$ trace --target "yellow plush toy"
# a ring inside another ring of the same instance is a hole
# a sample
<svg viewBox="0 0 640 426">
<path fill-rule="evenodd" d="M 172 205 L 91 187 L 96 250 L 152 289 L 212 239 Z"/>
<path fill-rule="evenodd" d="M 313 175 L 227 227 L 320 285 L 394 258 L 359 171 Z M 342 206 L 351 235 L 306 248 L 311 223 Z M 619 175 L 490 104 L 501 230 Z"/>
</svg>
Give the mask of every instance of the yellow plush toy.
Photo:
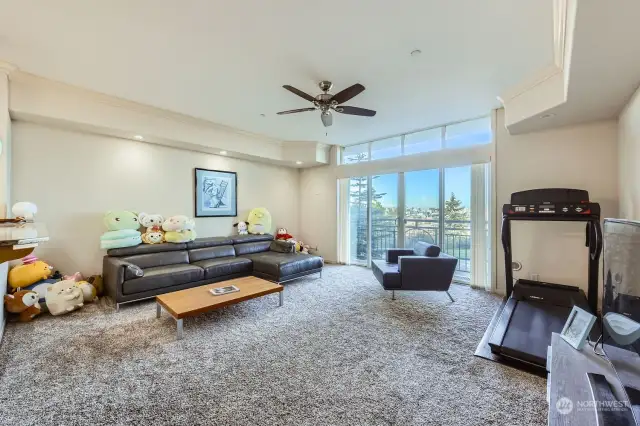
<svg viewBox="0 0 640 426">
<path fill-rule="evenodd" d="M 163 224 L 162 227 L 165 232 L 164 237 L 167 242 L 172 243 L 182 243 L 195 240 L 196 236 L 194 220 L 182 215 L 169 217 Z"/>
<path fill-rule="evenodd" d="M 8 276 L 8 283 L 13 292 L 14 291 L 20 288 L 24 288 L 41 280 L 46 279 L 52 275 L 52 267 L 43 261 L 39 260 L 16 266 L 9 271 Z"/>
<path fill-rule="evenodd" d="M 250 211 L 248 218 L 248 232 L 251 234 L 265 234 L 271 232 L 272 228 L 271 220 L 271 216 L 269 212 L 266 208 L 261 207 L 259 208 L 255 208 Z"/>
</svg>

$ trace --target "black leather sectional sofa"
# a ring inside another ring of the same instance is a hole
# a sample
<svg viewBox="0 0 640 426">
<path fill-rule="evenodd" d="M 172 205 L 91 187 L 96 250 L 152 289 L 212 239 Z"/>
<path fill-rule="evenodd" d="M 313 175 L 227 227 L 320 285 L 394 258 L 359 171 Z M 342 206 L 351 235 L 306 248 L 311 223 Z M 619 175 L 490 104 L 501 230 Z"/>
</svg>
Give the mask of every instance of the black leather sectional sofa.
<svg viewBox="0 0 640 426">
<path fill-rule="evenodd" d="M 114 300 L 117 308 L 122 304 L 152 297 L 161 294 L 249 275 L 254 275 L 272 281 L 280 283 L 315 273 L 321 273 L 324 262 L 321 257 L 302 253 L 283 253 L 271 251 L 272 235 L 238 235 L 229 237 L 200 238 L 188 243 L 170 243 L 110 249 L 103 260 L 103 274 L 106 294 Z"/>
</svg>

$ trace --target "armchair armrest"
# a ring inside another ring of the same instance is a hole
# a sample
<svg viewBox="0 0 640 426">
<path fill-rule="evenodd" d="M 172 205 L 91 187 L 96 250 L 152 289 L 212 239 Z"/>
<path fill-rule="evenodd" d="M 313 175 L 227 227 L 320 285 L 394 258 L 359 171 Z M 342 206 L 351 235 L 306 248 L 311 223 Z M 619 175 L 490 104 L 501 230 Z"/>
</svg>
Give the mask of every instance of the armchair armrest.
<svg viewBox="0 0 640 426">
<path fill-rule="evenodd" d="M 103 279 L 107 295 L 113 298 L 113 300 L 117 302 L 122 295 L 122 284 L 126 280 L 144 276 L 143 270 L 138 266 L 126 261 L 115 257 L 105 256 L 103 260 Z"/>
<path fill-rule="evenodd" d="M 442 253 L 437 257 L 407 256 L 400 256 L 398 259 L 398 269 L 401 275 L 402 285 L 402 289 L 429 290 L 444 291 L 448 289 L 453 279 L 458 260 L 454 257 Z"/>
<path fill-rule="evenodd" d="M 386 263 L 398 263 L 399 256 L 410 256 L 414 254 L 414 250 L 406 248 L 389 248 L 386 253 Z"/>
</svg>

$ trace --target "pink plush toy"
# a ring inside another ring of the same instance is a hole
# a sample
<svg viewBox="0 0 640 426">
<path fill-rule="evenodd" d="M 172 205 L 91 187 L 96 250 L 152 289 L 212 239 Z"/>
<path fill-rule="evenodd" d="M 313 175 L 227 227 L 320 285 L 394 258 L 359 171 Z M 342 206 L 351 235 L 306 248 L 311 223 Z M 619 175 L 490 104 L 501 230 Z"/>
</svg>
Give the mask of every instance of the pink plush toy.
<svg viewBox="0 0 640 426">
<path fill-rule="evenodd" d="M 84 277 L 83 276 L 80 272 L 76 272 L 75 274 L 71 275 L 66 275 L 62 278 L 65 280 L 72 280 L 77 282 L 82 281 L 84 281 Z"/>
</svg>

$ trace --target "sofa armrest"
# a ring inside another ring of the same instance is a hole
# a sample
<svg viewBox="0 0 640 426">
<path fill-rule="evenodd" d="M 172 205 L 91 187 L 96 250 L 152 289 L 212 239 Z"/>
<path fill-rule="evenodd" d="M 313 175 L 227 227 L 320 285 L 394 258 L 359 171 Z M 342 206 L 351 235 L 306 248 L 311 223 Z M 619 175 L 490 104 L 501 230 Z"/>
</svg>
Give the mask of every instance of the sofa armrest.
<svg viewBox="0 0 640 426">
<path fill-rule="evenodd" d="M 387 250 L 386 255 L 386 262 L 389 263 L 398 263 L 398 257 L 401 256 L 410 256 L 414 254 L 414 253 L 413 249 L 403 248 L 391 248 Z"/>
<path fill-rule="evenodd" d="M 401 275 L 402 285 L 402 289 L 429 290 L 444 291 L 448 289 L 453 279 L 458 260 L 454 257 L 442 253 L 437 257 L 407 256 L 400 256 L 398 259 L 398 269 Z"/>
<path fill-rule="evenodd" d="M 144 276 L 143 270 L 138 266 L 124 260 L 115 257 L 105 256 L 103 260 L 103 279 L 106 293 L 117 302 L 122 295 L 122 285 L 125 280 Z"/>
</svg>

